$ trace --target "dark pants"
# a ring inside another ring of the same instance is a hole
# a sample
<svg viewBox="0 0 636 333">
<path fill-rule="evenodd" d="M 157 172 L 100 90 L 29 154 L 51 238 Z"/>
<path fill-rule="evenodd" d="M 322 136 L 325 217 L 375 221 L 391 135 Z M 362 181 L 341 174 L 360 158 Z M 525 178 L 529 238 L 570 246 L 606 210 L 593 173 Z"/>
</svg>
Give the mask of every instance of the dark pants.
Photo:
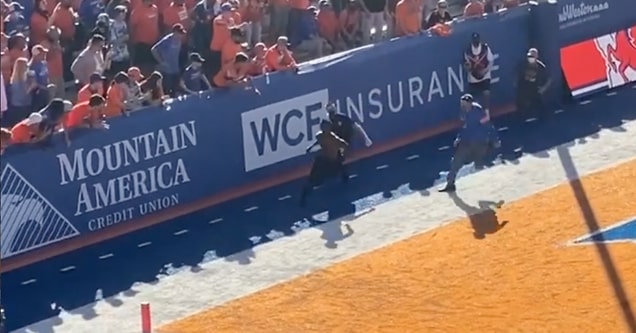
<svg viewBox="0 0 636 333">
<path fill-rule="evenodd" d="M 517 111 L 521 113 L 525 117 L 534 116 L 543 117 L 546 113 L 545 106 L 543 100 L 543 96 L 539 92 L 538 86 L 533 84 L 522 83 L 519 84 L 516 98 L 516 103 Z"/>
<path fill-rule="evenodd" d="M 177 97 L 181 89 L 180 89 L 179 85 L 180 79 L 180 75 L 177 73 L 162 73 L 163 77 L 162 84 L 163 84 L 162 88 L 163 88 L 165 94 L 173 97 Z"/>
<path fill-rule="evenodd" d="M 315 159 L 312 165 L 308 180 L 301 194 L 301 203 L 304 203 L 306 197 L 313 188 L 314 186 L 318 186 L 324 183 L 327 178 L 339 175 L 344 183 L 348 180 L 348 174 L 344 164 L 344 156 L 341 154 L 335 159 L 328 158 L 323 155 L 318 155 Z"/>
<path fill-rule="evenodd" d="M 210 51 L 206 60 L 203 64 L 203 70 L 205 75 L 209 78 L 215 75 L 221 70 L 222 66 L 222 55 L 220 51 Z"/>
<path fill-rule="evenodd" d="M 4 112 L 2 120 L 2 127 L 9 128 L 13 127 L 15 125 L 26 118 L 31 114 L 32 110 L 32 106 L 9 106 L 8 110 Z"/>
<path fill-rule="evenodd" d="M 114 77 L 117 73 L 122 72 L 127 73 L 127 72 L 130 67 L 130 60 L 128 59 L 129 60 L 117 61 L 112 61 L 111 64 L 110 68 L 107 72 L 107 77 L 110 79 L 114 78 Z"/>
<path fill-rule="evenodd" d="M 151 51 L 152 45 L 138 43 L 133 46 L 133 65 L 137 66 L 141 71 L 144 75 L 148 75 L 154 70 L 156 63 Z"/>
<path fill-rule="evenodd" d="M 303 15 L 306 15 L 306 10 L 303 10 L 295 8 L 291 8 L 289 14 L 288 24 L 287 29 L 287 36 L 290 41 L 295 41 L 300 40 L 299 32 L 302 27 L 301 27 Z"/>
<path fill-rule="evenodd" d="M 476 167 L 482 167 L 484 163 L 484 159 L 489 151 L 491 146 L 490 141 L 476 142 L 464 142 L 460 141 L 457 147 L 454 155 L 451 161 L 451 167 L 447 176 L 447 184 L 454 185 L 458 173 L 462 166 L 469 163 L 474 162 Z"/>
</svg>

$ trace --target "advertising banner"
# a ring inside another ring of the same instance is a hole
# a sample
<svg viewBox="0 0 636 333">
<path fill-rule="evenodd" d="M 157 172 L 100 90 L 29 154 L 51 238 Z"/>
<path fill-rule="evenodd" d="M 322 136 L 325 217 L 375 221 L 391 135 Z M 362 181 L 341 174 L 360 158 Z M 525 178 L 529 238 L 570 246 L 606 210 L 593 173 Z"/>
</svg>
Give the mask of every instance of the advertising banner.
<svg viewBox="0 0 636 333">
<path fill-rule="evenodd" d="M 86 130 L 73 133 L 71 146 L 67 147 L 58 136 L 51 147 L 9 147 L 1 161 L 1 184 L 2 258 L 17 261 L 27 252 L 46 253 L 52 244 L 69 244 L 79 239 L 89 239 L 93 242 L 166 220 L 200 209 L 201 202 L 213 198 L 218 202 L 234 196 L 285 181 L 284 177 L 310 162 L 304 150 L 314 140 L 320 121 L 326 117 L 324 106 L 329 101 L 335 101 L 340 111 L 362 124 L 375 143 L 368 154 L 380 152 L 378 147 L 413 142 L 433 132 L 451 128 L 458 120 L 458 99 L 465 91 L 467 84 L 463 64 L 463 52 L 468 48 L 472 33 L 479 32 L 494 54 L 492 89 L 492 112 L 514 103 L 514 82 L 519 64 L 524 61 L 529 44 L 529 10 L 523 7 L 455 25 L 449 37 L 417 36 L 397 39 L 335 55 L 303 65 L 297 73 L 273 73 L 254 82 L 261 95 L 242 89 L 219 90 L 175 101 L 164 107 L 156 107 L 111 120 L 109 130 Z"/>
<path fill-rule="evenodd" d="M 561 41 L 561 46 L 567 45 L 624 29 L 636 24 L 636 1 L 630 0 L 557 0 L 559 29 L 558 35 Z"/>
<path fill-rule="evenodd" d="M 564 47 L 561 51 L 562 67 L 569 87 L 574 97 L 579 97 L 600 91 L 617 87 L 636 81 L 636 24 L 630 28 L 607 34 Z"/>
</svg>

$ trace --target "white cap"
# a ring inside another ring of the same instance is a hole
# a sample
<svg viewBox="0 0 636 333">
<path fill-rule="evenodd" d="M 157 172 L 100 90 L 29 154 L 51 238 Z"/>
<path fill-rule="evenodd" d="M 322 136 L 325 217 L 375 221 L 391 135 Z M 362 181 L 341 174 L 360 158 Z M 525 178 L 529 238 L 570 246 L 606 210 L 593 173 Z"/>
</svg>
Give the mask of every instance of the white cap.
<svg viewBox="0 0 636 333">
<path fill-rule="evenodd" d="M 43 118 L 41 114 L 36 112 L 33 113 L 32 112 L 26 120 L 26 124 L 29 125 L 29 126 L 38 124 L 42 122 Z"/>
<path fill-rule="evenodd" d="M 68 112 L 72 110 L 73 106 L 72 102 L 68 101 L 70 100 L 65 100 L 63 101 L 64 105 L 64 112 Z"/>
</svg>

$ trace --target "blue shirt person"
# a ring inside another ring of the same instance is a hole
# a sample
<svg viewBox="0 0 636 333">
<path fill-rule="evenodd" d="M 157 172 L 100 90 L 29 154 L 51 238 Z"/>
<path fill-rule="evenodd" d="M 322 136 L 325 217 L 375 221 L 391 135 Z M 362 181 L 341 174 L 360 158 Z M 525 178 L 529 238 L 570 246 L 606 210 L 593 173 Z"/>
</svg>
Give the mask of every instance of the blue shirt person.
<svg viewBox="0 0 636 333">
<path fill-rule="evenodd" d="M 181 89 L 186 92 L 190 94 L 194 94 L 204 90 L 208 90 L 212 88 L 211 84 L 202 71 L 202 65 L 205 60 L 201 56 L 199 53 L 193 53 L 189 55 L 190 65 L 186 69 L 182 76 L 181 85 Z"/>
<path fill-rule="evenodd" d="M 179 90 L 181 69 L 180 66 L 180 58 L 181 48 L 186 35 L 186 31 L 182 25 L 177 23 L 172 27 L 171 32 L 165 36 L 154 45 L 151 50 L 152 53 L 159 65 L 158 68 L 163 75 L 163 88 L 165 93 L 175 98 Z"/>
<path fill-rule="evenodd" d="M 103 0 L 83 0 L 80 4 L 78 11 L 78 16 L 81 23 L 90 31 L 95 25 L 99 14 L 105 12 L 105 6 Z"/>
<path fill-rule="evenodd" d="M 158 41 L 151 49 L 152 53 L 159 65 L 160 71 L 164 74 L 180 74 L 180 67 L 179 60 L 181 49 L 186 32 L 181 24 L 175 24 L 172 29 L 172 32 L 168 34 Z"/>
<path fill-rule="evenodd" d="M 492 138 L 492 126 L 489 115 L 478 103 L 474 102 L 473 95 L 466 94 L 461 97 L 460 102 L 464 123 L 454 144 L 456 149 L 451 162 L 451 166 L 446 179 L 446 185 L 438 191 L 443 192 L 454 192 L 456 189 L 455 182 L 457 174 L 463 165 L 474 162 L 477 169 L 483 167 L 484 159 L 489 151 Z"/>
<path fill-rule="evenodd" d="M 220 12 L 220 6 L 219 1 L 211 0 L 202 0 L 197 3 L 191 13 L 191 19 L 194 23 L 192 30 L 193 30 L 192 36 L 194 47 L 197 51 L 204 51 L 208 49 L 210 40 L 212 36 L 212 21 Z"/>
</svg>

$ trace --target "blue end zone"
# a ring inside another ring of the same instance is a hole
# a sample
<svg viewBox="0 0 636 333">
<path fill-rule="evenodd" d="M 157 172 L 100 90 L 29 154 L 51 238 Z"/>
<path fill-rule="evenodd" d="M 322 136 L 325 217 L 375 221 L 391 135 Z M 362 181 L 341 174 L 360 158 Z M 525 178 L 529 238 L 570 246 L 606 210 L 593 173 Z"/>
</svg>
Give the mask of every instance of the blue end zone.
<svg viewBox="0 0 636 333">
<path fill-rule="evenodd" d="M 629 242 L 636 243 L 636 215 L 635 217 L 599 231 L 587 236 L 585 236 L 574 241 L 575 244 L 598 243 L 606 243 Z"/>
</svg>

